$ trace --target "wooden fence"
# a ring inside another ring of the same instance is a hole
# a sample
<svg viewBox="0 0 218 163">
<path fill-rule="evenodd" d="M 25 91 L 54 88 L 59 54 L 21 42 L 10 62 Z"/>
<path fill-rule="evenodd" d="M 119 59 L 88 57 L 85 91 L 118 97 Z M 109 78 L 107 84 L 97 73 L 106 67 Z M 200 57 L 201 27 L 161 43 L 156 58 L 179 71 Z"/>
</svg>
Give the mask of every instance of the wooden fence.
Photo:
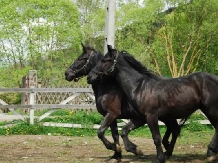
<svg viewBox="0 0 218 163">
<path fill-rule="evenodd" d="M 0 88 L 0 92 L 7 93 L 5 92 L 14 93 L 28 93 L 29 101 L 29 103 L 27 104 L 12 105 L 8 104 L 2 100 L 0 98 L 0 108 L 4 108 L 3 109 L 7 108 L 17 116 L 21 119 L 25 121 L 25 117 L 17 112 L 15 109 L 29 109 L 29 114 L 30 124 L 34 124 L 34 119 L 36 118 L 34 115 L 34 111 L 38 109 L 46 109 L 44 108 L 51 109 L 39 117 L 37 117 L 38 121 L 40 121 L 48 116 L 53 112 L 58 109 L 64 108 L 69 109 L 96 109 L 95 102 L 89 103 L 90 104 L 80 103 L 72 103 L 72 99 L 73 100 L 78 97 L 82 94 L 86 94 L 89 97 L 94 101 L 95 101 L 95 97 L 94 97 L 92 88 Z M 39 93 L 44 93 L 42 92 L 49 93 L 64 93 L 69 92 L 67 93 L 72 93 L 71 95 L 59 103 L 57 104 L 37 104 L 36 98 L 36 94 Z M 209 124 L 211 123 L 207 120 L 200 120 L 199 122 L 202 124 Z M 67 127 L 67 126 L 71 126 L 72 128 L 72 124 L 66 124 L 62 125 L 58 124 L 58 126 Z M 124 120 L 122 119 L 124 123 L 128 123 L 128 120 Z M 50 124 L 45 124 L 47 125 L 56 126 L 53 124 L 48 123 Z M 159 122 L 159 125 L 165 125 L 161 122 Z M 199 113 L 203 114 L 200 110 Z"/>
<path fill-rule="evenodd" d="M 24 120 L 26 119 L 14 109 L 29 109 L 29 112 L 30 124 L 34 124 L 34 112 L 37 108 L 38 109 L 46 108 L 51 109 L 37 119 L 40 121 L 51 114 L 53 112 L 58 109 L 62 108 L 75 109 L 94 109 L 96 108 L 95 103 L 86 104 L 82 103 L 78 104 L 67 104 L 71 101 L 77 97 L 81 94 L 85 94 L 89 97 L 94 101 L 95 99 L 92 88 L 0 88 L 0 93 L 2 92 L 7 93 L 5 92 L 16 93 L 28 93 L 29 95 L 29 104 L 17 105 L 10 105 L 0 99 L 0 108 L 4 108 L 3 109 L 7 108 L 21 119 Z M 45 92 L 47 93 L 50 92 L 56 93 L 55 92 L 63 93 L 68 92 L 72 93 L 72 95 L 68 97 L 64 100 L 62 101 L 58 104 L 36 104 L 36 94 L 38 93 L 42 93 Z"/>
</svg>

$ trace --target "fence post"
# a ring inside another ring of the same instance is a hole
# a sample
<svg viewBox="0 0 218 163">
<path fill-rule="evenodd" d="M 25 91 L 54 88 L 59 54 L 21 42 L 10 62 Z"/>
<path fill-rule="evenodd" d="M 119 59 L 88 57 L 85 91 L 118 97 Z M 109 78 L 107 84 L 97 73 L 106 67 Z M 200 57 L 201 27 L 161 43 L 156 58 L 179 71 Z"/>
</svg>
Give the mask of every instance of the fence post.
<svg viewBox="0 0 218 163">
<path fill-rule="evenodd" d="M 34 109 L 32 106 L 30 109 L 30 124 L 33 125 L 34 125 Z M 35 99 L 35 93 L 31 91 L 30 93 L 29 102 L 30 105 L 34 105 Z M 32 85 L 31 88 L 34 88 Z"/>
<path fill-rule="evenodd" d="M 29 88 L 36 88 L 37 86 L 37 71 L 35 70 L 29 70 Z M 29 97 L 29 103 L 30 105 L 34 105 L 35 103 L 35 92 L 30 92 Z M 31 107 L 30 110 L 30 124 L 34 125 L 34 109 L 36 109 Z"/>
<path fill-rule="evenodd" d="M 34 109 L 32 106 L 30 109 L 30 124 L 34 125 Z M 31 105 L 33 105 L 35 100 L 34 97 L 35 97 L 35 93 L 34 92 L 30 92 L 29 103 Z"/>
</svg>

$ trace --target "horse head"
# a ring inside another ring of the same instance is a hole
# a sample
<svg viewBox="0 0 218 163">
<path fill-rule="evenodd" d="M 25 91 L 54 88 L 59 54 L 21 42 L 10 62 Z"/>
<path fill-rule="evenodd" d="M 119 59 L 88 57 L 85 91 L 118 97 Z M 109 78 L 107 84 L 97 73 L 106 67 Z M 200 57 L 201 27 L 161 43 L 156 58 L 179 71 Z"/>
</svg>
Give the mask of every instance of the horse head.
<svg viewBox="0 0 218 163">
<path fill-rule="evenodd" d="M 96 82 L 97 81 L 104 82 L 102 81 L 108 80 L 114 77 L 115 76 L 117 60 L 120 52 L 115 49 L 113 49 L 111 45 L 107 45 L 108 51 L 105 55 L 97 64 L 89 73 L 87 78 L 87 82 L 90 84 L 92 84 Z"/>
<path fill-rule="evenodd" d="M 81 43 L 83 51 L 82 53 L 74 62 L 65 72 L 65 79 L 69 81 L 73 81 L 71 80 L 77 81 L 82 77 L 88 74 L 94 66 L 95 66 L 99 59 L 98 59 L 101 54 L 96 52 L 93 48 L 88 45 L 85 46 L 82 44 Z"/>
</svg>

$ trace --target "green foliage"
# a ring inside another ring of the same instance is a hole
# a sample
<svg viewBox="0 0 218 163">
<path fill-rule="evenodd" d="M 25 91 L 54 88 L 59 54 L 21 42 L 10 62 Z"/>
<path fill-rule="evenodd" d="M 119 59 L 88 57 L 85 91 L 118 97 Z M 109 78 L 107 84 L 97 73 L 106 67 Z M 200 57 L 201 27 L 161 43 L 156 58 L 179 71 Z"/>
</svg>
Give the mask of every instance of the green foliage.
<svg viewBox="0 0 218 163">
<path fill-rule="evenodd" d="M 21 100 L 21 95 L 18 93 L 4 93 L 0 94 L 0 99 L 1 99 L 7 103 L 10 104 L 20 104 Z"/>
<path fill-rule="evenodd" d="M 88 43 L 98 50 L 103 51 L 104 43 L 104 33 L 106 13 L 106 3 L 102 0 L 97 0 L 93 1 L 83 0 L 72 1 L 68 0 L 53 0 L 49 1 L 39 0 L 1 0 L 0 18 L 1 22 L 0 31 L 0 87 L 19 87 L 21 84 L 21 78 L 27 74 L 29 70 L 34 69 L 38 70 L 38 77 L 44 86 L 52 85 L 68 85 L 69 83 L 64 80 L 64 72 L 70 65 L 81 53 L 81 49 L 80 42 Z M 218 19 L 217 15 L 218 7 L 216 0 L 205 1 L 203 0 L 194 0 L 190 1 L 182 0 L 144 0 L 140 1 L 132 0 L 118 0 L 116 3 L 116 16 L 115 47 L 121 50 L 125 50 L 132 54 L 145 65 L 150 69 L 152 69 L 165 76 L 170 77 L 180 76 L 197 71 L 203 71 L 218 74 L 218 61 L 216 60 L 218 48 L 217 43 L 218 35 L 217 31 Z M 85 84 L 86 80 L 79 80 L 79 85 Z"/>
<path fill-rule="evenodd" d="M 197 111 L 191 115 L 188 120 L 191 119 L 189 120 L 195 121 L 202 120 L 206 120 L 207 118 L 198 111 Z"/>
<path fill-rule="evenodd" d="M 189 117 L 188 122 L 184 127 L 186 131 L 187 130 L 191 132 L 195 132 L 206 131 L 213 129 L 214 128 L 210 125 L 204 125 L 200 124 L 200 122 L 198 121 L 203 120 L 207 120 L 207 118 L 199 112 L 198 111 L 196 112 Z"/>
<path fill-rule="evenodd" d="M 80 18 L 81 28 L 83 36 L 83 40 L 82 40 L 84 44 L 88 43 L 88 44 L 92 45 L 95 49 L 103 51 L 104 43 L 104 36 L 105 20 L 106 16 L 105 15 L 106 12 L 105 11 L 106 4 L 104 0 L 87 1 L 81 0 L 77 0 L 75 3 L 79 9 L 81 17 Z"/>
<path fill-rule="evenodd" d="M 149 29 L 151 25 L 154 21 L 156 17 L 156 12 L 161 9 L 161 4 L 159 3 L 158 2 L 154 8 L 154 3 L 148 3 L 145 7 L 138 4 L 138 3 L 131 2 L 129 3 L 125 3 L 121 4 L 116 14 L 117 15 L 116 20 L 116 26 L 117 28 L 115 38 L 115 44 L 118 49 L 125 50 L 132 54 L 144 64 L 148 67 L 152 68 L 154 66 L 151 63 L 152 59 L 148 52 L 147 53 L 146 49 L 148 38 L 150 31 Z"/>
<path fill-rule="evenodd" d="M 216 28 L 218 22 L 213 20 L 217 18 L 217 8 L 218 8 L 217 4 L 214 0 L 209 2 L 201 0 L 200 1 L 194 0 L 190 2 L 182 1 L 143 0 L 140 4 L 133 1 L 126 1 L 128 2 L 119 1 L 119 7 L 116 14 L 116 25 L 117 29 L 115 42 L 118 49 L 124 49 L 131 53 L 144 64 L 151 69 L 155 69 L 158 73 L 169 77 L 171 76 L 176 77 L 185 75 L 197 71 L 205 71 L 213 73 L 218 73 L 212 66 L 217 65 L 216 59 L 217 49 L 213 38 L 218 36 Z"/>
<path fill-rule="evenodd" d="M 195 121 L 190 120 L 192 121 L 188 122 L 190 123 L 185 126 L 186 130 L 188 130 L 192 132 L 196 132 L 203 131 L 210 129 L 212 129 L 211 126 L 203 125 L 199 123 L 201 122 Z"/>
<path fill-rule="evenodd" d="M 0 122 L 0 126 L 4 126 L 8 123 L 4 121 L 2 122 Z"/>
<path fill-rule="evenodd" d="M 72 58 L 78 56 L 77 52 L 80 47 L 81 36 L 81 31 L 79 21 L 79 15 L 78 8 L 69 0 L 51 0 L 53 1 L 35 0 L 22 1 L 20 0 L 4 0 L 1 4 L 0 16 L 1 22 L 1 26 L 0 41 L 1 39 L 0 54 L 0 71 L 3 76 L 3 86 L 20 86 L 21 77 L 26 76 L 29 69 L 34 69 L 38 70 L 38 74 L 40 79 L 49 83 L 51 77 L 57 74 L 63 74 L 66 67 L 62 65 L 68 65 Z"/>
<path fill-rule="evenodd" d="M 204 125 L 200 124 L 200 122 L 198 121 L 203 120 L 207 120 L 207 118 L 200 113 L 198 112 L 197 112 L 193 114 L 189 117 L 188 121 L 188 125 L 187 123 L 184 128 L 189 131 L 192 132 L 196 132 L 205 131 L 213 129 L 214 128 L 210 125 Z"/>
<path fill-rule="evenodd" d="M 213 23 L 214 21 L 211 16 L 213 15 L 217 15 L 217 3 L 214 1 L 210 1 L 206 2 L 202 0 L 198 1 L 194 0 L 189 3 L 180 3 L 178 7 L 174 9 L 172 13 L 166 15 L 163 19 L 165 22 L 160 29 L 155 33 L 154 38 L 154 43 L 152 43 L 150 50 L 155 54 L 158 62 L 158 66 L 166 72 L 168 76 L 170 74 L 174 77 L 181 76 L 197 71 L 208 71 L 211 63 L 214 65 L 214 56 L 210 54 L 209 50 L 213 43 L 213 36 L 217 36 L 217 31 L 215 27 L 217 23 Z M 214 71 L 210 72 L 214 74 Z M 215 54 L 215 50 L 213 53 Z"/>
<path fill-rule="evenodd" d="M 64 80 L 64 71 L 81 53 L 80 42 L 89 43 L 97 49 L 103 51 L 105 18 L 106 18 L 105 11 L 106 4 L 104 0 L 88 1 L 84 1 L 80 0 L 73 2 L 69 0 L 54 0 L 50 1 L 38 0 L 29 0 L 25 1 L 19 0 L 2 0 L 0 14 L 1 24 L 0 29 L 0 71 L 1 75 L 0 82 L 0 87 L 16 87 L 21 85 L 21 78 L 27 74 L 29 70 L 34 69 L 38 70 L 39 78 L 45 86 L 49 85 L 69 83 Z M 203 0 L 195 0 L 188 2 L 185 0 L 144 0 L 140 1 L 130 0 L 117 0 L 116 17 L 115 47 L 121 50 L 126 50 L 133 55 L 149 68 L 155 70 L 159 73 L 165 76 L 179 76 L 196 71 L 204 71 L 218 74 L 217 50 L 217 12 L 218 6 L 216 0 L 205 1 Z M 85 80 L 78 82 L 85 85 Z M 174 6 L 174 10 L 169 9 Z"/>
</svg>

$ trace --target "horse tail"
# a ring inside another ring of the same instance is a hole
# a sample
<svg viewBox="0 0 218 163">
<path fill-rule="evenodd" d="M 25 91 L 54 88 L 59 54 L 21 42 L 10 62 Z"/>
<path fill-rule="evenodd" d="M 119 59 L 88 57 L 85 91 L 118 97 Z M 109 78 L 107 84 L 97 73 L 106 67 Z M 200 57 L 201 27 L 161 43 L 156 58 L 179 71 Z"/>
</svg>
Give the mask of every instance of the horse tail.
<svg viewBox="0 0 218 163">
<path fill-rule="evenodd" d="M 182 127 L 185 123 L 189 117 L 190 116 L 186 117 L 180 120 L 179 122 L 179 126 Z"/>
<path fill-rule="evenodd" d="M 180 120 L 178 125 L 179 127 L 179 136 L 181 131 L 181 130 L 185 123 L 189 117 L 190 116 L 186 117 Z"/>
</svg>

